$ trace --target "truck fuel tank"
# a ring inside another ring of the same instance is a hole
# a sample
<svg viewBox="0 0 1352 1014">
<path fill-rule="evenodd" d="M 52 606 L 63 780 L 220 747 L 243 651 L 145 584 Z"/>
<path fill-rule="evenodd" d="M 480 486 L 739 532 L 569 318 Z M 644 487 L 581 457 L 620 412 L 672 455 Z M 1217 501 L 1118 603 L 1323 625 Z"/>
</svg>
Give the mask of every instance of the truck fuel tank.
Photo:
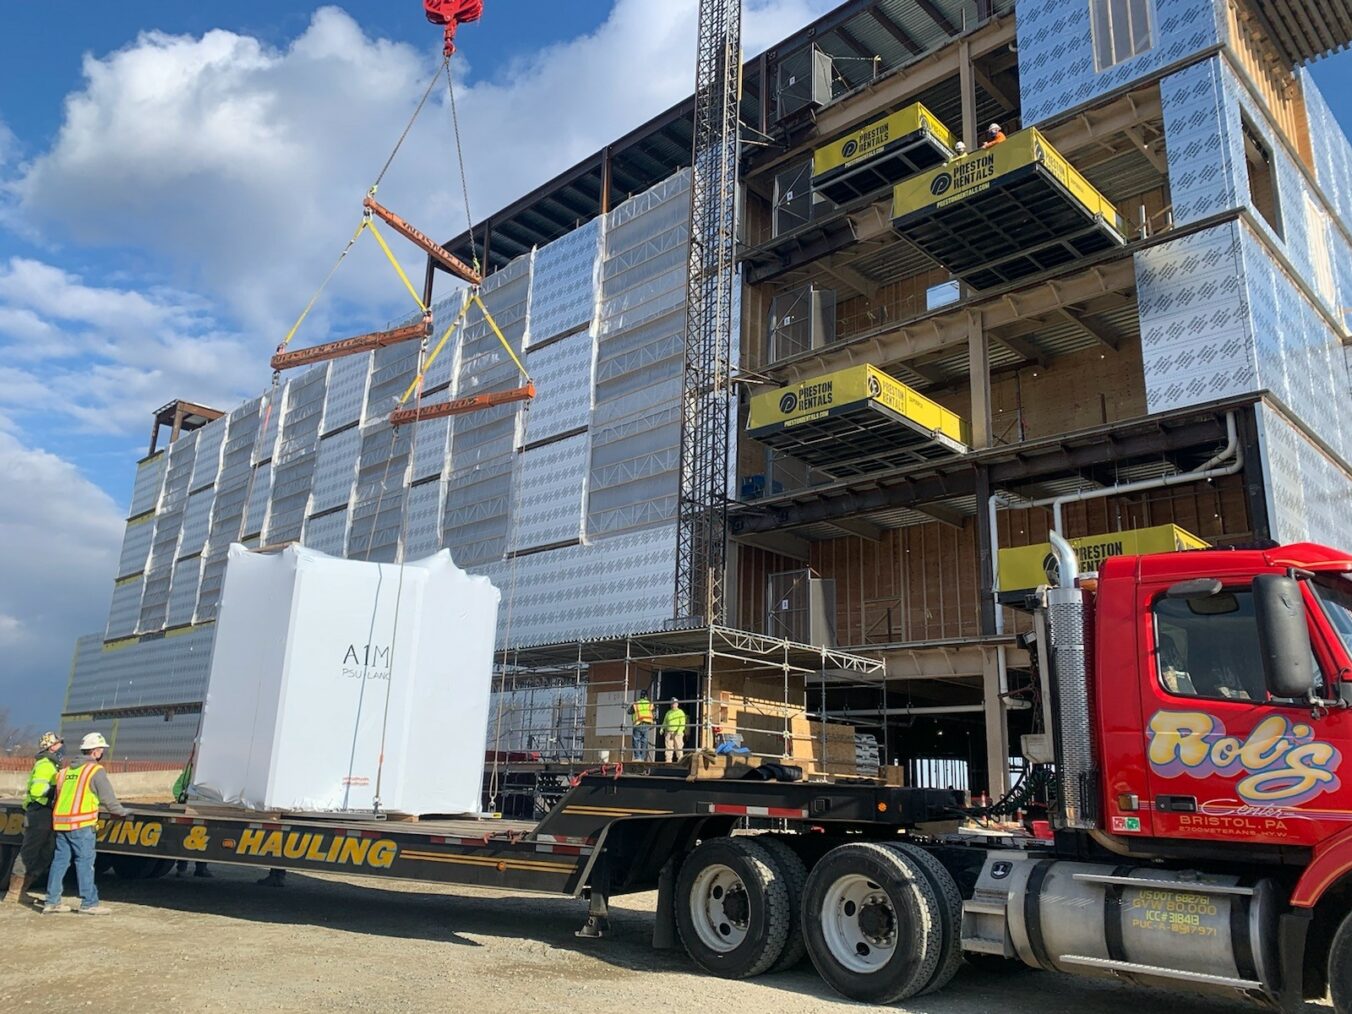
<svg viewBox="0 0 1352 1014">
<path fill-rule="evenodd" d="M 963 949 L 1016 957 L 1032 967 L 1075 974 L 1123 978 L 1134 982 L 1231 996 L 1274 997 L 1278 987 L 1276 943 L 1280 888 L 1271 880 L 1145 866 L 1093 864 L 1055 860 L 1011 851 L 989 853 L 972 898 L 963 904 Z"/>
</svg>

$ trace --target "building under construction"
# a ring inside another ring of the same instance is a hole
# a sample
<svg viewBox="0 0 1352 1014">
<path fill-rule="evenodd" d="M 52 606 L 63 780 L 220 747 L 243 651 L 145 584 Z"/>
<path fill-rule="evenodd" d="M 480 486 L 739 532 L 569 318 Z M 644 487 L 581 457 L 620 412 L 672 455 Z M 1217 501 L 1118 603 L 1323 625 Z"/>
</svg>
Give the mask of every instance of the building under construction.
<svg viewBox="0 0 1352 1014">
<path fill-rule="evenodd" d="M 201 710 L 226 547 L 300 543 L 353 558 L 395 562 L 448 547 L 458 563 L 502 588 L 499 680 L 489 760 L 502 774 L 625 757 L 627 704 L 639 688 L 694 705 L 695 744 L 734 728 L 754 751 L 834 773 L 868 775 L 895 760 L 911 780 L 1000 792 L 1008 785 L 1011 737 L 1040 732 L 1024 643 L 1023 593 L 1053 579 L 1040 548 L 1053 528 L 1083 543 L 1086 560 L 1122 552 L 1306 540 L 1351 545 L 1352 431 L 1344 306 L 1352 305 L 1352 149 L 1303 65 L 1352 41 L 1344 6 L 1285 0 L 850 0 L 742 67 L 734 341 L 725 574 L 716 611 L 681 594 L 682 509 L 692 501 L 682 428 L 689 416 L 691 332 L 692 166 L 702 122 L 694 99 L 665 112 L 444 245 L 463 262 L 482 264 L 484 314 L 469 313 L 455 352 L 438 358 L 424 378 L 427 400 L 509 388 L 519 377 L 491 321 L 539 388 L 535 399 L 393 429 L 388 412 L 420 370 L 417 342 L 314 365 L 226 414 L 179 402 L 157 412 L 149 455 L 139 463 L 107 627 L 79 640 L 63 719 L 68 737 L 93 726 L 115 734 L 114 756 L 179 762 L 188 756 Z M 460 310 L 459 294 L 434 305 L 439 322 Z"/>
</svg>

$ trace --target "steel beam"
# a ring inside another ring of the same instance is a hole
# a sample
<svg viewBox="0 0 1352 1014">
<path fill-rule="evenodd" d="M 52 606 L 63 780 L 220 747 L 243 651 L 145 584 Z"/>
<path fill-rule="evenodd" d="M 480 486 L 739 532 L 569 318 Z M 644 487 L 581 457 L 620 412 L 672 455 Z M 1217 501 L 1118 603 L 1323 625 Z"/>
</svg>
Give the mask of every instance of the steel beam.
<svg viewBox="0 0 1352 1014">
<path fill-rule="evenodd" d="M 965 343 L 969 336 L 968 311 L 980 311 L 986 329 L 1009 325 L 1105 294 L 1131 288 L 1135 283 L 1134 263 L 1130 257 L 1123 257 L 1075 275 L 1033 285 L 1019 292 L 1016 300 L 998 296 L 930 314 L 915 321 L 842 340 L 791 361 L 773 366 L 775 375 L 790 383 L 866 361 L 879 366 L 908 361 Z"/>
<path fill-rule="evenodd" d="M 737 536 L 734 541 L 747 546 L 805 562 L 810 560 L 812 542 L 789 532 L 769 531 L 761 532 L 750 532 Z"/>
<path fill-rule="evenodd" d="M 831 522 L 832 526 L 851 536 L 856 536 L 875 543 L 882 541 L 885 533 L 881 527 L 870 522 L 859 519 L 836 519 Z"/>
<path fill-rule="evenodd" d="M 1072 435 L 1057 441 L 1042 441 L 1024 446 L 1017 455 L 1010 457 L 1004 449 L 996 449 L 989 462 L 954 460 L 949 469 L 915 474 L 879 475 L 810 492 L 811 499 L 782 500 L 739 510 L 729 520 L 731 530 L 741 537 L 754 532 L 776 531 L 808 524 L 859 517 L 883 511 L 978 494 L 974 464 L 987 467 L 991 488 L 1001 488 L 1039 478 L 1072 473 L 1089 466 L 1219 444 L 1225 437 L 1225 425 L 1219 415 L 1204 419 L 1193 419 L 1170 426 L 1159 420 L 1133 426 L 1129 421 L 1112 424 L 1120 435 L 1114 444 L 1102 439 L 1069 447 L 1067 441 L 1089 439 L 1086 434 Z"/>
</svg>

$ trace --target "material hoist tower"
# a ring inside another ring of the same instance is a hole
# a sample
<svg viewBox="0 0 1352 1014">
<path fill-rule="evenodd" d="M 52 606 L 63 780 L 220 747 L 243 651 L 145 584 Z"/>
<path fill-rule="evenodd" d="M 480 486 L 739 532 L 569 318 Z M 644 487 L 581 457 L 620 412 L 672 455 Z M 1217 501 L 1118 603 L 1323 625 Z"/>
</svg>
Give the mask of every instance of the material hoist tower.
<svg viewBox="0 0 1352 1014">
<path fill-rule="evenodd" d="M 693 139 L 686 331 L 684 359 L 674 615 L 678 625 L 723 623 L 727 547 L 726 523 L 731 431 L 736 403 L 731 383 L 733 295 L 738 164 L 740 138 L 741 0 L 700 0 Z"/>
</svg>

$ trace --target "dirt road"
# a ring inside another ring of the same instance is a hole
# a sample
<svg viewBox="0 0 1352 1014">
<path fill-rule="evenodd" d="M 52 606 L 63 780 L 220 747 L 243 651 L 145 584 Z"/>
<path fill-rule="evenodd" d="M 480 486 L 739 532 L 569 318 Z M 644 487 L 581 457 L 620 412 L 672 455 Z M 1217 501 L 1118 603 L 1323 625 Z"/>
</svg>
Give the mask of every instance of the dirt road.
<svg viewBox="0 0 1352 1014">
<path fill-rule="evenodd" d="M 377 882 L 360 878 L 292 875 L 282 891 L 254 886 L 257 870 L 215 867 L 216 878 L 124 882 L 101 876 L 100 891 L 115 914 L 101 919 L 0 906 L 0 1011 L 93 1006 L 108 1011 L 439 1010 L 485 1014 L 586 1010 L 590 1014 L 719 1014 L 775 1014 L 862 1009 L 831 994 L 807 965 L 797 971 L 731 983 L 699 974 L 682 952 L 653 952 L 649 946 L 655 894 L 621 898 L 613 907 L 613 936 L 598 942 L 573 937 L 585 914 L 581 902 Z M 1035 1014 L 1131 1014 L 1166 1003 L 1171 1014 L 1241 1012 L 1250 1008 L 1032 972 L 993 977 L 965 969 L 945 992 L 905 1004 L 903 1010 L 936 1014 L 985 1014 L 995 1011 Z"/>
</svg>

